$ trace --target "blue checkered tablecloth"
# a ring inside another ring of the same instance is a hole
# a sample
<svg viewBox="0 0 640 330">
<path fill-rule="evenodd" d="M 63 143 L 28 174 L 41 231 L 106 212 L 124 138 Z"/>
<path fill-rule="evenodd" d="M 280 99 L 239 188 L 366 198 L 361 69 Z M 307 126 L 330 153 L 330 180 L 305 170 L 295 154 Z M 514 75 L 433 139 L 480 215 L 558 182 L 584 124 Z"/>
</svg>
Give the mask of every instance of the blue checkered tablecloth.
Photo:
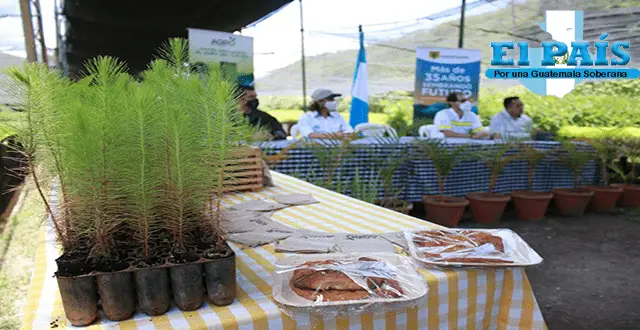
<svg viewBox="0 0 640 330">
<path fill-rule="evenodd" d="M 439 193 L 435 169 L 420 147 L 421 138 L 405 137 L 399 139 L 387 138 L 365 138 L 353 141 L 347 146 L 341 147 L 340 141 L 314 140 L 263 142 L 258 144 L 265 155 L 276 155 L 294 142 L 297 144 L 285 152 L 285 158 L 270 165 L 271 169 L 325 187 L 330 180 L 333 184 L 332 189 L 344 194 L 353 195 L 350 182 L 357 176 L 362 181 L 373 182 L 378 181 L 377 188 L 380 197 L 383 197 L 383 184 L 376 175 L 381 167 L 394 163 L 398 166 L 393 176 L 394 192 L 398 198 L 410 201 L 421 201 L 423 195 L 434 195 Z M 474 160 L 465 160 L 452 171 L 448 178 L 445 189 L 445 195 L 462 196 L 470 192 L 487 191 L 490 177 L 488 168 L 481 162 Z M 573 187 L 573 178 L 571 172 L 567 169 L 552 155 L 548 155 L 538 166 L 535 172 L 532 187 L 534 191 L 549 191 L 554 188 Z M 508 193 L 514 190 L 528 189 L 528 173 L 529 167 L 526 162 L 518 160 L 508 164 L 496 182 L 495 191 L 499 193 Z M 445 145 L 450 148 L 464 146 L 469 155 L 477 151 L 499 148 L 500 141 L 460 139 L 450 139 L 445 140 Z M 581 184 L 593 184 L 599 181 L 599 173 L 597 163 L 593 160 L 586 167 L 580 179 Z M 560 142 L 540 141 L 532 141 L 527 143 L 538 149 L 548 151 L 560 147 Z M 587 150 L 594 150 L 589 146 L 581 143 L 578 147 Z"/>
</svg>

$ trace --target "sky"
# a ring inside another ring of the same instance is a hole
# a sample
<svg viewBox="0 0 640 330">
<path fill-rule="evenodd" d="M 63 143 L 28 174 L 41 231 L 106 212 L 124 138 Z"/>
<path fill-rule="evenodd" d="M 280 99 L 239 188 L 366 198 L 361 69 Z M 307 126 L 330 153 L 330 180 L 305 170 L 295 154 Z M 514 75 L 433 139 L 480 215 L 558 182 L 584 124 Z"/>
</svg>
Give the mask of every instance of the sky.
<svg viewBox="0 0 640 330">
<path fill-rule="evenodd" d="M 400 26 L 409 26 L 402 29 L 402 32 L 433 26 L 434 22 L 424 21 L 416 22 L 417 18 L 424 17 L 460 5 L 461 1 L 421 0 L 369 1 L 365 0 L 303 0 L 303 7 L 305 31 L 305 56 L 336 52 L 345 49 L 354 49 L 358 47 L 357 38 L 349 38 L 330 36 L 317 31 L 333 33 L 350 33 L 356 37 L 359 23 L 364 25 L 365 35 L 376 35 L 375 31 Z M 300 26 L 300 3 L 296 0 L 275 14 L 254 26 L 242 30 L 240 34 L 254 37 L 254 67 L 256 76 L 261 77 L 273 70 L 298 61 L 301 53 Z M 0 50 L 13 55 L 25 57 L 22 29 L 18 0 L 0 0 Z M 44 31 L 47 47 L 51 49 L 55 48 L 56 34 L 54 10 L 54 0 L 40 0 L 44 21 Z M 487 5 L 473 12 L 496 9 L 495 5 Z M 388 22 L 401 22 L 396 24 L 374 25 Z"/>
<path fill-rule="evenodd" d="M 326 35 L 318 31 L 325 31 L 331 33 L 351 33 L 357 37 L 358 25 L 362 24 L 365 35 L 369 32 L 414 24 L 412 28 L 427 28 L 436 24 L 428 21 L 417 21 L 416 19 L 459 6 L 462 1 L 448 0 L 405 0 L 383 1 L 351 0 L 303 0 L 303 17 L 305 33 L 305 55 L 310 56 L 325 53 L 331 53 L 346 49 L 358 49 L 358 42 L 357 38 L 344 38 Z M 243 30 L 241 34 L 254 37 L 254 64 L 256 77 L 260 77 L 272 70 L 298 61 L 301 56 L 300 23 L 300 6 L 297 0 L 280 11 L 255 26 Z M 497 9 L 489 4 L 473 12 Z M 366 26 L 370 25 L 391 22 L 400 22 L 397 24 Z M 412 26 L 401 30 L 408 33 Z"/>
<path fill-rule="evenodd" d="M 0 51 L 16 56 L 26 58 L 25 45 L 23 35 L 23 31 L 22 22 L 20 14 L 19 0 L 0 0 Z M 55 9 L 54 8 L 55 4 L 54 0 L 40 0 L 40 5 L 43 15 L 43 24 L 45 40 L 48 48 L 52 49 L 55 48 L 56 42 Z"/>
</svg>

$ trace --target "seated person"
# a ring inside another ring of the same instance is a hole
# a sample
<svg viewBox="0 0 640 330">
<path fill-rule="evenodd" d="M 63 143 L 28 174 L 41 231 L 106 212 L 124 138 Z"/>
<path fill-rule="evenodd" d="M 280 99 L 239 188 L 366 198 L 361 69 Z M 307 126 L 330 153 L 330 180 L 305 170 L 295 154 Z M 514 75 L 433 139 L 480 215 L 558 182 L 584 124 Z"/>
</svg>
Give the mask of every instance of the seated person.
<svg viewBox="0 0 640 330">
<path fill-rule="evenodd" d="M 476 114 L 472 112 L 472 104 L 466 99 L 462 93 L 458 92 L 453 92 L 447 96 L 447 101 L 449 108 L 439 111 L 434 118 L 434 126 L 447 137 L 470 138 L 478 139 L 488 137 L 495 138 L 500 136 L 496 134 L 491 134 L 485 131 L 479 118 Z"/>
<path fill-rule="evenodd" d="M 414 120 L 424 118 L 434 118 L 437 113 L 442 110 L 450 107 L 446 102 L 436 102 L 427 106 L 421 105 L 414 105 Z M 478 114 L 478 108 L 473 104 L 472 109 L 472 113 Z"/>
<path fill-rule="evenodd" d="M 261 126 L 266 129 L 273 139 L 274 140 L 283 140 L 287 138 L 287 135 L 279 121 L 269 114 L 258 109 L 259 103 L 254 87 L 250 85 L 240 85 L 239 108 L 243 115 L 248 121 L 251 126 Z"/>
<path fill-rule="evenodd" d="M 342 94 L 337 94 L 327 89 L 318 89 L 312 93 L 312 102 L 309 107 L 310 111 L 302 115 L 298 122 L 300 132 L 303 137 L 314 138 L 338 138 L 343 137 L 353 132 L 353 129 L 337 111 L 338 102 L 334 99 Z"/>
<path fill-rule="evenodd" d="M 491 118 L 490 129 L 491 132 L 500 134 L 504 139 L 531 139 L 535 134 L 533 127 L 533 122 L 531 118 L 524 113 L 524 103 L 517 97 L 508 97 L 503 100 L 504 110 L 496 114 Z"/>
</svg>

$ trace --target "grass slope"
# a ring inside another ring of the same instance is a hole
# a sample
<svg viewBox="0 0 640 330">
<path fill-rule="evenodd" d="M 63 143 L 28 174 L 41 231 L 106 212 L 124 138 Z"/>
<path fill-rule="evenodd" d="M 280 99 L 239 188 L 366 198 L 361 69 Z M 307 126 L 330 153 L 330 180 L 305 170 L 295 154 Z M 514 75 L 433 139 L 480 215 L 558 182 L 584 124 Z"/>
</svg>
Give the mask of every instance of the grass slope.
<svg viewBox="0 0 640 330">
<path fill-rule="evenodd" d="M 44 208 L 39 197 L 31 185 L 22 196 L 22 201 L 17 204 L 12 215 L 5 224 L 0 223 L 0 329 L 19 329 L 24 309 L 26 302 L 27 291 L 34 265 L 34 259 L 40 234 L 43 224 Z"/>
</svg>

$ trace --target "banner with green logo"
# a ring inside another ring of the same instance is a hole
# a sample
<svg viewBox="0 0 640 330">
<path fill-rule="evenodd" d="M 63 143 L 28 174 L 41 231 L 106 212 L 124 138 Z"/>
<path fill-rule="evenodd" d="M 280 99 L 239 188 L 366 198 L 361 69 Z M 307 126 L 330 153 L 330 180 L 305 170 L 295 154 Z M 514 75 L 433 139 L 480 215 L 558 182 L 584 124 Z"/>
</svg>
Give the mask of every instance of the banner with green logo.
<svg viewBox="0 0 640 330">
<path fill-rule="evenodd" d="M 253 38 L 230 33 L 207 30 L 195 29 L 188 29 L 190 61 L 194 66 L 200 63 L 219 63 L 223 73 L 229 80 L 236 81 L 243 85 L 252 85 L 254 81 L 253 54 Z"/>
</svg>

